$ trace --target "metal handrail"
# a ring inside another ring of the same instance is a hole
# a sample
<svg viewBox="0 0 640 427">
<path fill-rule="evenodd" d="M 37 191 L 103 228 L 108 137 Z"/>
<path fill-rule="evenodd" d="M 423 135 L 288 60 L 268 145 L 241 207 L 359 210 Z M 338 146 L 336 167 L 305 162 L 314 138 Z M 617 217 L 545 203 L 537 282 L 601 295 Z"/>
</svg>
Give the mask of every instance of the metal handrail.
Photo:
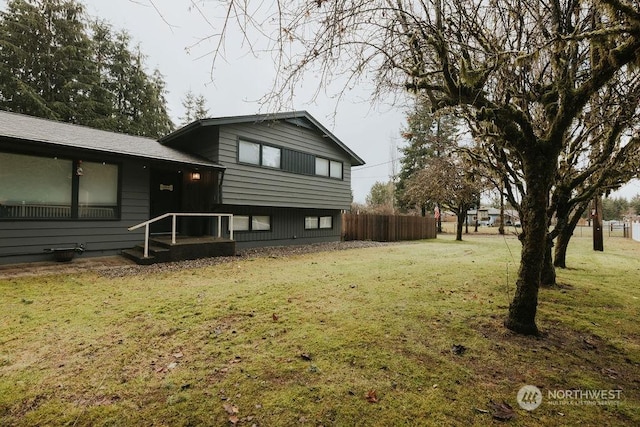
<svg viewBox="0 0 640 427">
<path fill-rule="evenodd" d="M 160 220 L 170 217 L 172 217 L 172 229 L 171 233 L 172 237 L 172 244 L 176 244 L 176 231 L 177 217 L 180 216 L 218 217 L 218 233 L 217 237 L 220 238 L 222 234 L 222 217 L 229 217 L 229 227 L 230 239 L 233 240 L 233 214 L 207 213 L 166 213 L 141 223 L 128 228 L 128 231 L 132 231 L 145 226 L 144 258 L 148 258 L 149 236 L 149 225 Z"/>
</svg>

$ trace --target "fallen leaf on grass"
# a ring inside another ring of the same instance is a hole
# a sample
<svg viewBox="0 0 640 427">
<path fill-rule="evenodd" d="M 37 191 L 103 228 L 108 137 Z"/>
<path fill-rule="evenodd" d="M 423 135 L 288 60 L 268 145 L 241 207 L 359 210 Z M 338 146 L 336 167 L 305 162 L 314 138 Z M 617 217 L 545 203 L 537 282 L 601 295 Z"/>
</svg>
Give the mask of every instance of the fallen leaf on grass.
<svg viewBox="0 0 640 427">
<path fill-rule="evenodd" d="M 310 361 L 312 360 L 312 358 L 310 354 L 306 353 L 303 353 L 299 355 L 303 360 Z"/>
<path fill-rule="evenodd" d="M 612 379 L 617 379 L 617 378 L 619 374 L 616 370 L 609 368 L 603 368 L 601 371 L 602 373 Z"/>
<path fill-rule="evenodd" d="M 593 350 L 597 349 L 597 345 L 587 338 L 583 338 L 583 347 L 588 350 Z"/>
<path fill-rule="evenodd" d="M 237 416 L 233 415 L 229 417 L 229 422 L 234 425 L 235 425 L 239 422 L 239 418 Z"/>
<path fill-rule="evenodd" d="M 230 415 L 234 415 L 238 413 L 239 412 L 238 407 L 234 405 L 229 403 L 224 403 L 223 406 L 224 410 Z"/>
<path fill-rule="evenodd" d="M 492 415 L 494 419 L 501 421 L 508 421 L 515 418 L 516 414 L 512 407 L 507 403 L 503 401 L 502 403 L 496 403 L 490 400 L 490 406 L 492 410 Z"/>
<path fill-rule="evenodd" d="M 365 396 L 368 402 L 373 403 L 377 403 L 378 401 L 376 390 L 369 390 L 366 394 Z"/>
<path fill-rule="evenodd" d="M 279 317 L 279 316 L 274 313 L 273 312 L 272 317 L 273 321 L 276 322 L 278 321 Z"/>
</svg>

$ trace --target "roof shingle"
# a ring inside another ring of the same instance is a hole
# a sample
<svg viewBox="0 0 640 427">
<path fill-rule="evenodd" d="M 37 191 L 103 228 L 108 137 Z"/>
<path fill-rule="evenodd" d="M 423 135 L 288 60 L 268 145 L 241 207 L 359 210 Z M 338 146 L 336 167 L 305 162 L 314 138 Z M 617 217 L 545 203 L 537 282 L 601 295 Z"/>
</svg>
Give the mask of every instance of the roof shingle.
<svg viewBox="0 0 640 427">
<path fill-rule="evenodd" d="M 57 146 L 103 152 L 153 160 L 158 160 L 209 167 L 220 168 L 225 167 L 208 160 L 161 144 L 154 139 L 100 130 L 87 127 L 3 111 L 0 111 L 0 137 L 5 137 L 39 142 Z"/>
</svg>

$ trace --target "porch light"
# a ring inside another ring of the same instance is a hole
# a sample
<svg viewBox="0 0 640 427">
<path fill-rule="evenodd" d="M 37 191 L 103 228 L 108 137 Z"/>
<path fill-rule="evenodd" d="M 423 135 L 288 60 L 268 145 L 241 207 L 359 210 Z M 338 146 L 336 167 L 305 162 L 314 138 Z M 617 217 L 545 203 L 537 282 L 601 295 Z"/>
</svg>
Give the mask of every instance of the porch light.
<svg viewBox="0 0 640 427">
<path fill-rule="evenodd" d="M 192 180 L 197 181 L 201 179 L 201 174 L 198 172 L 192 172 L 191 175 Z"/>
</svg>

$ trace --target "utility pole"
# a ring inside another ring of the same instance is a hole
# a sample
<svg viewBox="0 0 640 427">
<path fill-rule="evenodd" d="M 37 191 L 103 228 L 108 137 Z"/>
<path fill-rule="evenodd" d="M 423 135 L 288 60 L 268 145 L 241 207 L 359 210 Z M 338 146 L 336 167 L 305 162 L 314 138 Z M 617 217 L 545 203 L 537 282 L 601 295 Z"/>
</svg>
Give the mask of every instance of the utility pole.
<svg viewBox="0 0 640 427">
<path fill-rule="evenodd" d="M 603 228 L 602 224 L 603 218 L 603 211 L 601 195 L 595 195 L 593 202 L 592 214 L 593 226 L 593 251 L 604 251 L 603 242 Z"/>
</svg>

